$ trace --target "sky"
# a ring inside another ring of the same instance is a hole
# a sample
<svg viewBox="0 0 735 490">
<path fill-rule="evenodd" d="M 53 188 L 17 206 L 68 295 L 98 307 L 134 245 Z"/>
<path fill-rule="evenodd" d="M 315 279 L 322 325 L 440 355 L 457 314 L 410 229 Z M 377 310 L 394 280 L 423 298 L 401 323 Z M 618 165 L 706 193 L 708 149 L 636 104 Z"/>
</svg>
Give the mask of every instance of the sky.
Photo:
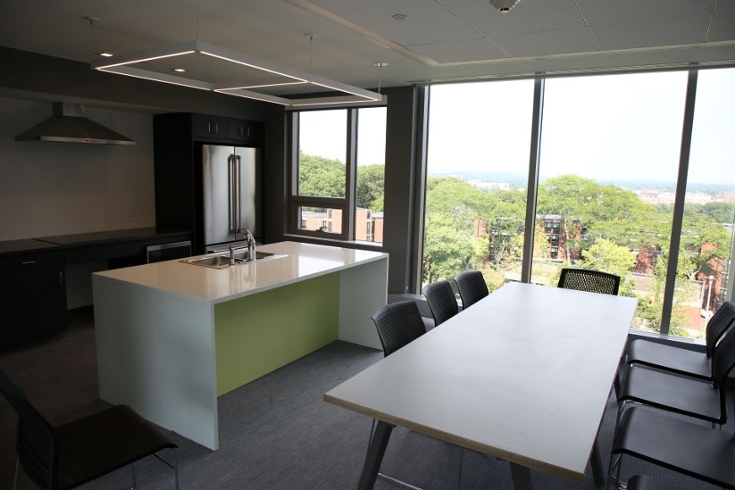
<svg viewBox="0 0 735 490">
<path fill-rule="evenodd" d="M 597 180 L 627 180 L 676 182 L 687 81 L 687 72 L 668 72 L 553 78 L 546 80 L 541 148 L 541 176 L 546 177 L 570 173 Z M 474 171 L 527 173 L 530 147 L 533 88 L 533 80 L 516 80 L 431 86 L 428 152 L 429 173 L 448 173 Z M 689 183 L 735 185 L 735 69 L 700 70 L 691 150 Z M 301 149 L 305 152 L 345 161 L 346 110 L 301 112 Z M 385 163 L 385 108 L 360 109 L 358 165 Z"/>
<path fill-rule="evenodd" d="M 649 73 L 600 76 L 554 78 L 546 80 L 541 147 L 541 176 L 550 176 L 571 173 L 598 180 L 642 180 L 674 182 L 677 176 L 687 80 L 686 72 Z M 533 80 L 521 80 L 468 84 L 440 85 L 431 88 L 428 164 L 430 173 L 469 171 L 510 172 L 527 173 L 530 148 Z M 692 143 L 689 183 L 735 184 L 735 144 L 735 69 L 700 71 Z"/>
</svg>

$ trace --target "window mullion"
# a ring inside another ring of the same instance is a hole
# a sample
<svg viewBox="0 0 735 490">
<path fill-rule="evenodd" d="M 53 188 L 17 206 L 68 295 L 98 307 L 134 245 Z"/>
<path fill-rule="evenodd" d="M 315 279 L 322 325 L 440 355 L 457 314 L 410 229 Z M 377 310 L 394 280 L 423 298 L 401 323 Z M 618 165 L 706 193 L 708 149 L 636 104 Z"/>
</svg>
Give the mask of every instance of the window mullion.
<svg viewBox="0 0 735 490">
<path fill-rule="evenodd" d="M 357 171 L 356 167 L 357 153 L 357 135 L 358 113 L 357 109 L 351 109 L 348 111 L 347 124 L 347 136 L 346 174 L 345 197 L 347 210 L 343 214 L 343 239 L 348 240 L 355 240 L 355 221 L 356 207 L 355 203 L 356 189 L 356 181 Z"/>
<path fill-rule="evenodd" d="M 521 282 L 530 283 L 533 257 L 535 225 L 538 193 L 540 157 L 540 149 L 543 113 L 544 87 L 545 81 L 543 77 L 537 77 L 534 82 L 534 97 L 530 147 L 526 210 L 521 278 Z"/>
<path fill-rule="evenodd" d="M 660 333 L 668 336 L 673 305 L 676 282 L 680 244 L 688 175 L 696 94 L 697 80 L 697 70 L 693 69 L 689 71 L 681 142 L 680 157 L 672 223 L 671 236 L 662 309 Z"/>
</svg>

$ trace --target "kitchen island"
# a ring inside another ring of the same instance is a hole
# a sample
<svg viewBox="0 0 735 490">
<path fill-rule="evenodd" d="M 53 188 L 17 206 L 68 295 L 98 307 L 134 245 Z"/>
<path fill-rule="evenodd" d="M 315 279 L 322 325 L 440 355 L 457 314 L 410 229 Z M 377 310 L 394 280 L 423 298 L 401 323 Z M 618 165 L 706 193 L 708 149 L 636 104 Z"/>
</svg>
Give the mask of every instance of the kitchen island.
<svg viewBox="0 0 735 490">
<path fill-rule="evenodd" d="M 218 448 L 217 397 L 285 365 L 338 339 L 379 349 L 381 345 L 370 316 L 387 301 L 388 255 L 384 253 L 291 242 L 258 246 L 258 251 L 276 254 L 266 259 L 217 269 L 195 265 L 176 260 L 96 273 L 93 278 L 94 307 L 100 393 L 102 399 L 114 404 L 126 403 L 153 422 L 214 450 Z"/>
</svg>

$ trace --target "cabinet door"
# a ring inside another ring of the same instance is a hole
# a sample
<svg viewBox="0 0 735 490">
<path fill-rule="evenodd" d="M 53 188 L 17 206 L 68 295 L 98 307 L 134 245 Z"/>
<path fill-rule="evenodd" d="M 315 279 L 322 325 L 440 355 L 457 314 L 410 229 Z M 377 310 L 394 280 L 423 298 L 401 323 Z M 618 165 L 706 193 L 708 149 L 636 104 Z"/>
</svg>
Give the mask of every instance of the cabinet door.
<svg viewBox="0 0 735 490">
<path fill-rule="evenodd" d="M 193 131 L 194 137 L 200 137 L 209 138 L 213 137 L 220 138 L 228 138 L 228 118 L 219 116 L 200 115 L 196 114 L 192 116 Z"/>
<path fill-rule="evenodd" d="M 258 141 L 260 136 L 260 124 L 256 122 L 236 119 L 229 119 L 229 138 L 241 142 L 254 143 Z"/>
<path fill-rule="evenodd" d="M 0 274 L 0 303 L 4 315 L 0 333 L 0 349 L 14 346 L 41 339 L 65 330 L 67 326 L 66 295 L 62 265 L 53 267 L 43 267 L 25 271 Z"/>
</svg>

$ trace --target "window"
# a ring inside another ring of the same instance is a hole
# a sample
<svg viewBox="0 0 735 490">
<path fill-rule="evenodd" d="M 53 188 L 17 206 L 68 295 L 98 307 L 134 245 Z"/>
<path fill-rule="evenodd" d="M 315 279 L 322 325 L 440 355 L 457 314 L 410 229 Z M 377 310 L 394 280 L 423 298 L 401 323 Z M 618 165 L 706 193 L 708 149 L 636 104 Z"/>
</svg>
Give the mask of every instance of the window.
<svg viewBox="0 0 735 490">
<path fill-rule="evenodd" d="M 530 80 L 431 86 L 430 99 L 423 261 L 423 284 L 449 278 L 469 268 L 482 270 L 491 292 L 508 280 L 520 280 L 528 172 L 534 82 Z"/>
<path fill-rule="evenodd" d="M 512 279 L 555 286 L 561 267 L 571 265 L 607 271 L 622 276 L 620 294 L 639 297 L 633 329 L 702 339 L 706 322 L 722 302 L 733 297 L 732 255 L 735 250 L 735 175 L 732 171 L 732 136 L 735 132 L 735 68 L 569 77 L 432 86 L 430 92 L 426 195 L 424 217 L 423 284 L 446 278 L 468 268 L 482 270 L 491 290 Z M 536 195 L 535 216 L 526 216 L 528 195 Z M 538 188 L 528 192 L 528 176 L 538 175 Z"/>
<path fill-rule="evenodd" d="M 621 295 L 638 296 L 639 303 L 634 327 L 658 332 L 666 277 L 666 262 L 658 257 L 636 256 L 631 250 L 657 246 L 667 249 L 671 234 L 671 212 L 642 197 L 640 193 L 674 191 L 676 183 L 687 82 L 687 72 L 650 73 L 556 78 L 545 81 L 537 208 L 538 223 L 545 216 L 554 215 L 554 231 L 549 244 L 558 248 L 556 255 L 549 254 L 541 247 L 535 248 L 532 269 L 532 283 L 556 285 L 562 267 L 569 265 L 601 270 L 621 276 Z"/>
<path fill-rule="evenodd" d="M 324 110 L 293 113 L 294 147 L 298 149 L 293 156 L 291 194 L 291 222 L 295 224 L 289 231 L 298 234 L 337 239 L 382 242 L 382 214 L 383 210 L 386 110 L 383 106 L 369 108 Z M 377 218 L 381 221 L 380 227 L 372 224 Z"/>
</svg>

